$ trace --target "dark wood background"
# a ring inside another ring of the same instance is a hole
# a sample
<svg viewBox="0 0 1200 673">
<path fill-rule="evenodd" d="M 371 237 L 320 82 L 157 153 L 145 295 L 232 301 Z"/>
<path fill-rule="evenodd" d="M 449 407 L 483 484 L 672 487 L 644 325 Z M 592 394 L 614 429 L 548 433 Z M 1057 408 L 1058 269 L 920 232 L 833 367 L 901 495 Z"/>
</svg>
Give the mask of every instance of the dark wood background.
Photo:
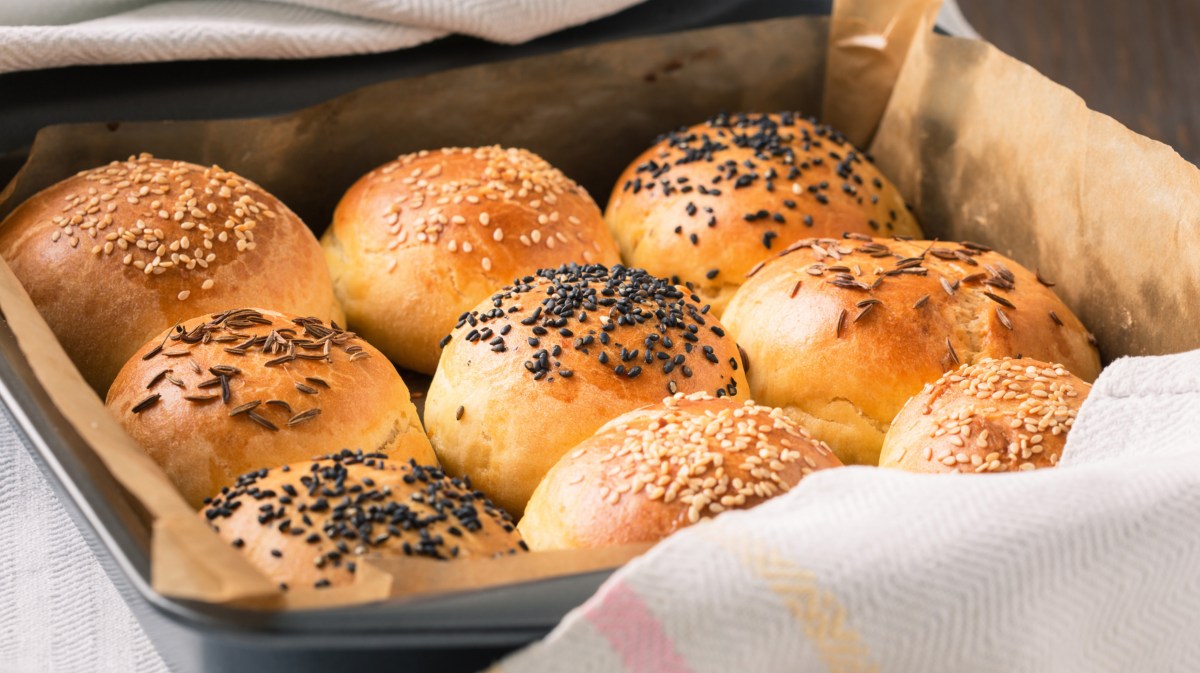
<svg viewBox="0 0 1200 673">
<path fill-rule="evenodd" d="M 1090 107 L 1110 115 L 1140 133 L 1169 144 L 1190 161 L 1200 164 L 1200 0 L 957 0 L 963 15 L 984 38 L 1081 95 Z"/>
</svg>

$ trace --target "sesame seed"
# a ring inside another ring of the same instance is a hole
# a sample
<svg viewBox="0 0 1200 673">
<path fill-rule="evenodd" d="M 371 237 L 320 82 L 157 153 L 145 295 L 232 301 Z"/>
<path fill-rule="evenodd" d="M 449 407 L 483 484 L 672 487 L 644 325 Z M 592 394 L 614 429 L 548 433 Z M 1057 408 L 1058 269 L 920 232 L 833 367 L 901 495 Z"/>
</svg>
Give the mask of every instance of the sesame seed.
<svg viewBox="0 0 1200 673">
<path fill-rule="evenodd" d="M 517 338 L 534 350 L 527 356 L 513 361 L 538 381 L 551 382 L 590 370 L 573 364 L 582 358 L 593 358 L 620 377 L 670 376 L 679 368 L 688 379 L 693 372 L 685 360 L 697 347 L 696 355 L 724 367 L 733 344 L 719 324 L 709 323 L 708 307 L 699 305 L 699 296 L 686 294 L 676 281 L 658 278 L 636 268 L 568 264 L 556 269 L 544 269 L 518 280 L 493 295 L 490 309 L 472 311 L 462 315 L 449 339 L 460 338 L 470 344 L 484 344 L 494 352 L 506 352 L 509 348 L 504 337 L 516 328 L 528 330 Z M 547 334 L 569 339 L 571 343 L 542 343 Z M 736 385 L 730 382 L 720 389 L 725 394 L 736 394 Z M 539 302 L 519 302 L 520 297 L 545 297 Z M 629 344 L 613 348 L 613 337 Z M 719 352 L 713 347 L 718 344 L 728 350 Z"/>
<path fill-rule="evenodd" d="M 629 497 L 643 497 L 666 504 L 675 503 L 691 522 L 734 508 L 751 507 L 765 498 L 788 490 L 798 481 L 815 470 L 839 465 L 831 450 L 774 408 L 730 401 L 727 406 L 706 407 L 718 398 L 706 393 L 683 394 L 672 392 L 660 408 L 645 409 L 617 420 L 606 430 L 619 440 L 615 447 L 606 436 L 601 444 L 574 452 L 563 458 L 563 464 L 597 464 L 598 493 L 609 506 Z M 577 473 L 567 478 L 568 485 L 583 481 Z"/>
</svg>

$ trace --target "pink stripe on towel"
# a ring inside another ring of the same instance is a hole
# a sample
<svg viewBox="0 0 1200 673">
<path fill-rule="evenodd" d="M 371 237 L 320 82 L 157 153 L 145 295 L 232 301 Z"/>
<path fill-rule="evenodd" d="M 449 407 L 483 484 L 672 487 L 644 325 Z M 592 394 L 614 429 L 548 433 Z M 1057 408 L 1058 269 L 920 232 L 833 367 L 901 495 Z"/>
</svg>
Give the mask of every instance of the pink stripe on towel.
<svg viewBox="0 0 1200 673">
<path fill-rule="evenodd" d="M 623 582 L 618 581 L 607 587 L 597 604 L 586 617 L 596 630 L 606 638 L 612 648 L 621 658 L 626 668 L 634 673 L 690 673 L 690 669 L 678 652 L 658 621 L 635 591 Z"/>
</svg>

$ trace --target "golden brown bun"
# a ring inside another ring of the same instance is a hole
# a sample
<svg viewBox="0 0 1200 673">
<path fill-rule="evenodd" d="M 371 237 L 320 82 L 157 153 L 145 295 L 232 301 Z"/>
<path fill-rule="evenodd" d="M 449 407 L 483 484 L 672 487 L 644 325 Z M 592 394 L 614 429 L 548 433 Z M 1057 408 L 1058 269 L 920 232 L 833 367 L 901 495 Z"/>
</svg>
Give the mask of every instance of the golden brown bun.
<svg viewBox="0 0 1200 673">
<path fill-rule="evenodd" d="M 848 464 L 877 464 L 884 434 L 907 398 L 961 363 L 974 363 L 988 357 L 1023 356 L 1062 364 L 1085 380 L 1094 380 L 1100 369 L 1098 354 L 1081 322 L 1036 275 L 1003 256 L 976 244 L 850 239 L 801 241 L 751 275 L 730 305 L 723 320 L 746 353 L 751 396 L 761 403 L 781 408 L 825 442 Z"/>
<path fill-rule="evenodd" d="M 588 548 L 657 541 L 683 527 L 728 509 L 747 509 L 788 490 L 812 471 L 842 465 L 830 449 L 778 410 L 701 393 L 685 396 L 681 393 L 652 406 L 636 410 L 612 420 L 557 462 L 538 486 L 528 504 L 518 529 L 533 550 Z"/>
<path fill-rule="evenodd" d="M 616 184 L 606 210 L 606 220 L 617 238 L 625 263 L 664 277 L 690 282 L 720 317 L 747 272 L 755 265 L 802 238 L 839 236 L 844 232 L 921 237 L 920 229 L 896 189 L 867 158 L 837 132 L 793 113 L 720 115 L 705 122 L 667 135 L 631 163 Z"/>
<path fill-rule="evenodd" d="M 254 565 L 284 588 L 342 586 L 353 582 L 358 557 L 365 554 L 397 557 L 403 555 L 445 560 L 464 558 L 488 558 L 527 550 L 508 515 L 491 503 L 465 481 L 446 477 L 439 468 L 377 454 L 345 451 L 310 462 L 300 462 L 276 469 L 263 469 L 245 474 L 211 501 L 201 513 L 226 541 L 242 551 Z"/>
<path fill-rule="evenodd" d="M 400 366 L 432 375 L 440 357 L 439 340 L 453 328 L 457 318 L 516 277 L 567 262 L 615 264 L 621 260 L 599 210 L 586 191 L 536 155 L 523 149 L 480 148 L 449 148 L 405 155 L 365 175 L 346 193 L 335 211 L 333 222 L 322 239 L 337 294 L 353 327 Z"/>
<path fill-rule="evenodd" d="M 405 385 L 391 363 L 362 339 L 317 321 L 260 309 L 244 309 L 192 319 L 146 343 L 125 366 L 110 389 L 106 405 L 126 430 L 164 470 L 191 505 L 196 507 L 242 473 L 265 466 L 272 467 L 309 459 L 337 447 L 385 452 L 397 460 L 412 458 L 425 465 L 436 462 Z"/>
<path fill-rule="evenodd" d="M 128 358 L 151 337 L 180 320 L 233 306 L 260 305 L 324 319 L 342 320 L 321 251 L 312 233 L 285 205 L 253 183 L 229 171 L 143 155 L 79 173 L 38 193 L 20 206 L 0 226 L 0 251 L 86 380 L 102 395 Z"/>
<path fill-rule="evenodd" d="M 569 265 L 523 278 L 521 285 L 509 286 L 465 316 L 447 341 L 426 399 L 425 420 L 435 450 L 449 474 L 466 475 L 498 504 L 517 517 L 538 483 L 560 457 L 612 418 L 676 392 L 703 392 L 740 397 L 746 386 L 736 346 L 717 321 L 679 288 L 640 270 Z"/>
<path fill-rule="evenodd" d="M 885 438 L 879 466 L 928 473 L 974 473 L 1030 470 L 1055 466 L 1060 458 L 1070 429 L 1092 386 L 1073 375 L 1061 366 L 1029 359 L 984 359 L 975 364 L 964 365 L 946 374 L 909 400 L 894 420 Z"/>
</svg>

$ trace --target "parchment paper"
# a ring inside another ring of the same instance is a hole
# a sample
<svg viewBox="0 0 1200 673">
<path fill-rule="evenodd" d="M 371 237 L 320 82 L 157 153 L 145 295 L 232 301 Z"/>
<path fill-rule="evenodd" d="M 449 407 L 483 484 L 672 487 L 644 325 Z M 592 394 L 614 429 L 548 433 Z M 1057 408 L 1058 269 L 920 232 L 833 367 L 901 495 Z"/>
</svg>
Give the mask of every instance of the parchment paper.
<svg viewBox="0 0 1200 673">
<path fill-rule="evenodd" d="M 820 108 L 828 19 L 801 17 L 614 43 L 519 61 L 477 67 L 377 85 L 290 115 L 266 119 L 160 123 L 62 125 L 40 131 L 24 167 L 0 197 L 0 219 L 35 192 L 77 171 L 143 151 L 204 164 L 217 163 L 255 180 L 286 202 L 318 233 L 323 230 L 342 192 L 362 174 L 404 152 L 444 146 L 498 144 L 531 148 L 581 182 L 602 202 L 625 165 L 661 133 L 722 111 L 791 109 L 816 114 Z M 295 589 L 285 595 L 220 539 L 186 505 L 157 466 L 123 432 L 71 364 L 7 266 L 0 263 L 0 304 L 37 377 L 56 403 L 147 517 L 154 589 L 167 596 L 266 609 L 318 608 L 388 598 L 396 600 L 617 567 L 642 551 L 645 546 L 578 552 L 531 554 L 491 561 L 440 563 L 409 559 L 363 560 L 354 586 L 319 591 Z"/>
<path fill-rule="evenodd" d="M 911 46 L 920 32 L 932 29 L 924 20 L 925 15 L 935 16 L 942 0 L 836 0 L 830 24 L 828 62 L 824 90 L 835 93 L 824 97 L 822 119 L 842 131 L 856 146 L 866 147 L 873 137 Z"/>
<path fill-rule="evenodd" d="M 1105 362 L 1120 356 L 1162 354 L 1200 348 L 1200 170 L 1165 145 L 1136 134 L 1106 115 L 1090 110 L 1077 95 L 986 43 L 932 34 L 932 14 L 926 14 L 920 35 L 901 74 L 871 149 L 885 174 L 889 175 L 915 209 L 928 235 L 953 240 L 973 240 L 989 244 L 1056 283 L 1054 288 L 1096 336 Z"/>
</svg>

